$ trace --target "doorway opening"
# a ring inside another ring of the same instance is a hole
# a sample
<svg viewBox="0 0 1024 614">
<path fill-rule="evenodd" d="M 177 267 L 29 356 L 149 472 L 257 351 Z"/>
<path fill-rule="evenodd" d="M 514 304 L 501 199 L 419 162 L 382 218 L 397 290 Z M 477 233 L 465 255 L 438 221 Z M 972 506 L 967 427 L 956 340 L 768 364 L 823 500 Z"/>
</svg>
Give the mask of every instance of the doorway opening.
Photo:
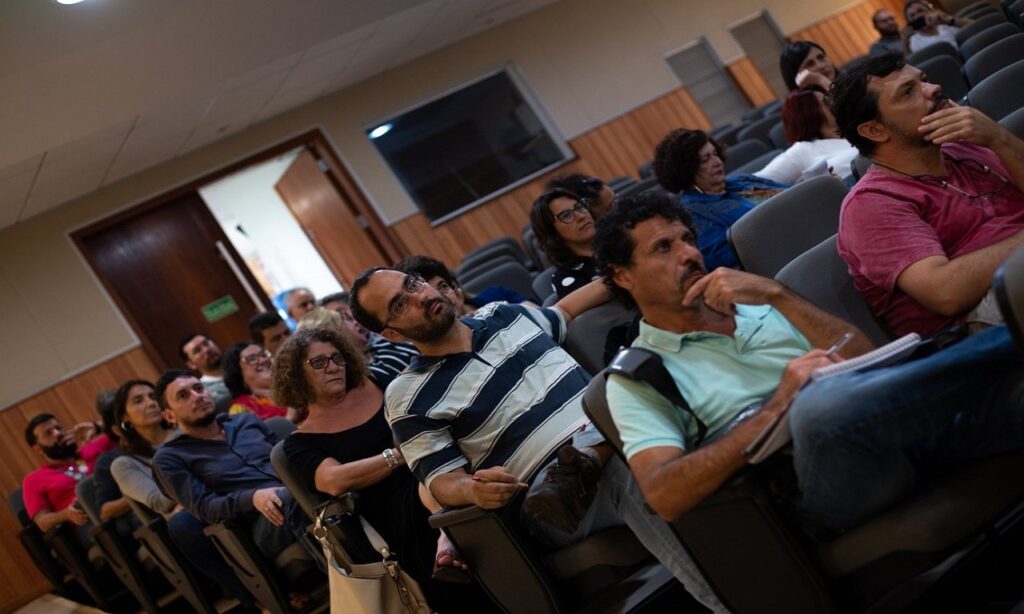
<svg viewBox="0 0 1024 614">
<path fill-rule="evenodd" d="M 313 130 L 71 233 L 74 241 L 139 338 L 148 356 L 159 369 L 182 366 L 177 347 L 184 334 L 202 333 L 224 348 L 249 337 L 247 321 L 255 314 L 272 309 L 281 311 L 280 293 L 298 286 L 308 286 L 318 298 L 349 286 L 359 273 L 370 266 L 393 263 L 408 252 L 382 221 L 320 132 Z"/>
<path fill-rule="evenodd" d="M 198 192 L 242 260 L 283 318 L 289 320 L 283 300 L 285 292 L 297 287 L 307 287 L 317 298 L 343 290 L 342 284 L 321 256 L 275 187 L 304 149 L 299 147 L 198 188 Z"/>
</svg>

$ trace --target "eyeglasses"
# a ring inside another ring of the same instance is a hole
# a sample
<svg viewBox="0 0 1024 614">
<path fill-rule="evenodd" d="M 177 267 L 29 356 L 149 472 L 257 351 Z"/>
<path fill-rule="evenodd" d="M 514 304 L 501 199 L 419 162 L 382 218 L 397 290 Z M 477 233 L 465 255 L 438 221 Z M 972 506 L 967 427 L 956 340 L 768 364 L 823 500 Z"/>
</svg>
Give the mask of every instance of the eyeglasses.
<svg viewBox="0 0 1024 614">
<path fill-rule="evenodd" d="M 388 315 L 382 325 L 382 330 L 389 327 L 391 321 L 400 316 L 407 311 L 409 304 L 409 295 L 419 293 L 427 284 L 423 278 L 417 275 L 409 274 L 404 279 L 403 284 L 402 293 L 393 299 L 390 304 Z"/>
<path fill-rule="evenodd" d="M 338 351 L 328 356 L 318 356 L 307 360 L 306 363 L 312 368 L 316 370 L 322 370 L 326 368 L 329 362 L 333 362 L 339 368 L 345 366 L 345 361 L 343 356 Z"/>
<path fill-rule="evenodd" d="M 554 216 L 557 221 L 567 224 L 571 223 L 574 219 L 577 213 L 589 211 L 589 199 L 581 198 L 573 208 L 563 210 L 556 214 Z"/>
<path fill-rule="evenodd" d="M 261 360 L 270 359 L 272 356 L 271 352 L 265 349 L 264 349 L 256 353 L 251 354 L 242 358 L 243 361 L 250 366 L 255 365 L 261 361 Z"/>
<path fill-rule="evenodd" d="M 981 194 L 973 194 L 939 177 L 928 175 L 918 175 L 912 176 L 915 180 L 931 184 L 950 189 L 967 198 L 972 200 L 979 199 L 987 199 L 997 194 L 1009 185 L 1009 179 L 990 167 L 976 160 L 970 159 L 960 159 L 950 156 L 946 156 L 947 159 L 957 165 L 982 173 L 986 175 L 990 174 L 1000 179 L 1003 183 L 995 189 Z"/>
</svg>

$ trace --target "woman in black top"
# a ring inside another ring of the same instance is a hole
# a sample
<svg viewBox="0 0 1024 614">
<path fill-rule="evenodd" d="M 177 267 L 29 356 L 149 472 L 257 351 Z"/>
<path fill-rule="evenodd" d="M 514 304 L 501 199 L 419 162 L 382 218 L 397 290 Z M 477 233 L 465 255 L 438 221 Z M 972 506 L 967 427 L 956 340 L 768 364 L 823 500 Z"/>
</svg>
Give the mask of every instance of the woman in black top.
<svg viewBox="0 0 1024 614">
<path fill-rule="evenodd" d="M 441 509 L 407 468 L 399 450 L 394 447 L 393 436 L 384 416 L 384 389 L 398 373 L 368 372 L 362 352 L 346 337 L 326 327 L 296 331 L 281 347 L 273 365 L 272 385 L 275 401 L 286 406 L 307 406 L 309 411 L 306 421 L 285 440 L 284 449 L 288 458 L 308 479 L 308 488 L 331 496 L 357 490 L 360 495 L 360 513 L 383 537 L 403 568 L 431 594 L 427 581 L 433 576 L 467 580 L 466 567 L 447 538 L 428 524 L 429 513 Z M 434 574 L 434 566 L 443 571 Z"/>
<path fill-rule="evenodd" d="M 552 278 L 553 290 L 561 298 L 580 288 L 599 276 L 593 253 L 592 243 L 595 232 L 594 222 L 586 200 L 564 189 L 553 189 L 540 196 L 533 204 L 530 215 L 531 225 L 542 249 L 556 268 Z"/>
</svg>

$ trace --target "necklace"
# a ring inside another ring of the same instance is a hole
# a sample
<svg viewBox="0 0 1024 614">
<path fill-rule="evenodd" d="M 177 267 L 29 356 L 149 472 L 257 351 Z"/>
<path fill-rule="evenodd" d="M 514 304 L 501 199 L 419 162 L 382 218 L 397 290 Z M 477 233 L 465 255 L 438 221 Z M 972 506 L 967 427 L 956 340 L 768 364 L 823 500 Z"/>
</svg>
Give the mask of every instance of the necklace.
<svg viewBox="0 0 1024 614">
<path fill-rule="evenodd" d="M 988 175 L 993 175 L 1001 180 L 1002 184 L 994 190 L 981 194 L 973 194 L 955 185 L 940 177 L 925 174 L 919 175 L 910 174 L 872 159 L 872 163 L 892 172 L 922 183 L 930 183 L 939 187 L 952 190 L 963 196 L 972 200 L 981 198 L 986 199 L 998 193 L 1010 183 L 1009 179 L 985 164 L 972 159 L 960 159 L 944 155 L 943 157 L 958 166 L 973 169 Z"/>
</svg>

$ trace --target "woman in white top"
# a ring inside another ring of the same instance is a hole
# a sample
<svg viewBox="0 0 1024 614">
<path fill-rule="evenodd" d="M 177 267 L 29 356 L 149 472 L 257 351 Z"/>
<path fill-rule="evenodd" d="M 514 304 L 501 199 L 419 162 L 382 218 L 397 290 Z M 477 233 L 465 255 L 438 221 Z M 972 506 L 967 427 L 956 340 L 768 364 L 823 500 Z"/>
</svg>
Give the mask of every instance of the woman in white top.
<svg viewBox="0 0 1024 614">
<path fill-rule="evenodd" d="M 786 184 L 792 184 L 805 177 L 826 173 L 831 168 L 834 173 L 844 178 L 850 174 L 850 166 L 858 152 L 847 140 L 839 137 L 834 118 L 824 101 L 824 94 L 816 88 L 793 90 L 787 97 L 782 108 L 782 116 L 787 138 L 793 144 L 754 175 Z"/>
<path fill-rule="evenodd" d="M 959 47 L 955 36 L 961 28 L 971 22 L 971 19 L 953 17 L 933 7 L 928 3 L 922 0 L 909 0 L 905 5 L 904 11 L 907 25 L 904 29 L 904 36 L 907 53 L 914 52 L 939 42 L 947 42 L 955 48 Z"/>
</svg>

